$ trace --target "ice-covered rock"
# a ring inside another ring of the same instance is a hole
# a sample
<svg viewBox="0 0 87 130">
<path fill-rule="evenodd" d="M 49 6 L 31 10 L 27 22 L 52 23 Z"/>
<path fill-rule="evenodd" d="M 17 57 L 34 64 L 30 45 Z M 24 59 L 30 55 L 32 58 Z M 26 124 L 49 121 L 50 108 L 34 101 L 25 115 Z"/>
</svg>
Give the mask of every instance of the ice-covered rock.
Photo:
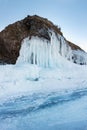
<svg viewBox="0 0 87 130">
<path fill-rule="evenodd" d="M 10 25 L 7 27 L 1 32 L 0 33 L 0 63 L 6 63 L 15 64 L 18 58 L 18 61 L 20 56 L 23 61 L 23 62 L 28 61 L 29 63 L 36 64 L 47 67 L 50 66 L 57 66 L 59 62 L 60 64 L 59 58 L 60 60 L 61 56 L 65 58 L 66 59 L 78 64 L 87 64 L 87 53 L 81 49 L 81 48 L 70 42 L 65 39 L 61 30 L 57 25 L 56 27 L 53 23 L 46 19 L 38 16 L 36 15 L 32 16 L 28 16 L 22 20 Z M 22 53 L 23 51 L 23 55 Z"/>
<path fill-rule="evenodd" d="M 68 44 L 66 40 L 65 41 L 64 37 L 59 34 L 56 35 L 54 31 L 51 31 L 50 39 L 51 39 L 50 41 L 45 39 L 41 38 L 35 36 L 31 38 L 29 37 L 25 38 L 22 42 L 22 45 L 20 51 L 19 56 L 16 63 L 26 63 L 35 64 L 39 66 L 46 67 L 59 67 L 59 66 L 61 63 L 62 58 L 64 58 L 78 64 L 86 64 L 87 62 L 86 57 L 84 52 L 80 50 L 72 50 L 72 49 Z M 50 31 L 49 32 L 50 34 Z"/>
</svg>

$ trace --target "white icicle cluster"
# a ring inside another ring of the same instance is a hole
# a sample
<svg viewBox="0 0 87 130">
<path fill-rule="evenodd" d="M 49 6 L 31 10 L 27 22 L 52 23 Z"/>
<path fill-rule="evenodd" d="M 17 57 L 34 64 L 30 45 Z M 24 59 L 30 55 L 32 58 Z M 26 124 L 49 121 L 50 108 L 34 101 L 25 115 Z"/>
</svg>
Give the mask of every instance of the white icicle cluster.
<svg viewBox="0 0 87 130">
<path fill-rule="evenodd" d="M 21 49 L 20 50 L 20 56 L 18 58 L 17 63 L 27 62 L 31 64 L 37 64 L 38 66 L 47 67 L 55 67 L 59 66 L 60 62 L 61 62 L 61 58 L 64 57 L 67 59 L 72 61 L 73 63 L 72 55 L 73 57 L 72 53 L 73 55 L 71 48 L 67 43 L 63 36 L 62 36 L 58 34 L 56 34 L 52 31 L 51 30 L 50 36 L 51 40 L 49 41 L 45 39 L 37 37 L 34 37 L 34 35 L 31 39 L 28 37 L 23 40 Z"/>
</svg>

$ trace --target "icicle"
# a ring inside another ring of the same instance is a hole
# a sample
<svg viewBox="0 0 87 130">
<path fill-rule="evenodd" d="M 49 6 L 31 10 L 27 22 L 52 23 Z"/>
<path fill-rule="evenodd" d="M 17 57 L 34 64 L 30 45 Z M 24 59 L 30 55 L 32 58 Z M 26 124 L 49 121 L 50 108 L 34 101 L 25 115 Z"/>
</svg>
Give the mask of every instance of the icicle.
<svg viewBox="0 0 87 130">
<path fill-rule="evenodd" d="M 71 62 L 76 62 L 78 63 L 83 62 L 81 56 L 78 56 L 78 60 L 74 61 L 74 59 L 72 58 L 75 54 L 72 50 L 71 48 L 67 43 L 63 36 L 58 35 L 58 37 L 52 30 L 50 34 L 50 39 L 52 40 L 48 41 L 44 39 L 42 39 L 38 37 L 32 37 L 30 40 L 29 37 L 24 39 L 22 43 L 22 45 L 20 51 L 20 55 L 17 60 L 17 63 L 20 63 L 27 62 L 31 64 L 37 64 L 38 66 L 47 67 L 59 67 L 62 61 L 62 57 L 65 57 L 67 59 L 73 61 Z"/>
</svg>

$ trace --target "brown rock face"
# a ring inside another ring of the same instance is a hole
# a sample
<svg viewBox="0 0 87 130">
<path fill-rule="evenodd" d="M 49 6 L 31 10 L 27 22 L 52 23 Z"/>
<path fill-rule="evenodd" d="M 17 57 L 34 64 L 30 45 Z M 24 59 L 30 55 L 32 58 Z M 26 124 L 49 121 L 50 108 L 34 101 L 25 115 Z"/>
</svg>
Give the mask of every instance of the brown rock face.
<svg viewBox="0 0 87 130">
<path fill-rule="evenodd" d="M 50 40 L 50 36 L 48 36 L 52 34 L 49 34 L 48 30 L 51 29 L 55 31 L 55 33 L 57 33 L 61 35 L 62 37 L 63 35 L 60 29 L 61 28 L 59 28 L 53 24 L 53 23 L 46 19 L 38 16 L 36 15 L 33 16 L 28 16 L 24 19 L 15 23 L 12 24 L 8 26 L 2 31 L 0 33 L 0 63 L 5 64 L 3 63 L 15 64 L 18 56 L 19 56 L 19 52 L 21 45 L 22 40 L 27 37 L 29 36 L 31 38 L 33 36 L 37 36 L 41 38 L 46 38 L 44 39 Z M 79 47 L 69 42 L 68 43 L 71 47 L 73 49 L 80 49 Z"/>
</svg>

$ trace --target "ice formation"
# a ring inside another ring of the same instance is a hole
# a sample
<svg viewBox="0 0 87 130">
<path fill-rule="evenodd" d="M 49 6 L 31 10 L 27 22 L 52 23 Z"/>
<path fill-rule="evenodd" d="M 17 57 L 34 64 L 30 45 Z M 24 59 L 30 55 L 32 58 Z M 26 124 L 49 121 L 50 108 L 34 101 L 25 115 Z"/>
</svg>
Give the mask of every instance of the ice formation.
<svg viewBox="0 0 87 130">
<path fill-rule="evenodd" d="M 22 62 L 26 63 L 27 62 L 31 64 L 35 64 L 39 66 L 46 67 L 55 67 L 59 66 L 60 62 L 63 57 L 73 62 L 80 64 L 80 62 L 84 63 L 84 59 L 82 58 L 81 60 L 81 56 L 77 53 L 71 49 L 71 48 L 67 43 L 67 42 L 64 37 L 58 34 L 54 34 L 56 33 L 52 31 L 48 34 L 50 34 L 50 39 L 51 39 L 50 41 L 45 39 L 33 36 L 32 38 L 28 37 L 26 38 L 22 41 L 22 45 L 20 50 L 20 54 L 17 60 L 17 63 L 22 63 Z M 76 57 L 75 55 L 76 53 Z"/>
</svg>

